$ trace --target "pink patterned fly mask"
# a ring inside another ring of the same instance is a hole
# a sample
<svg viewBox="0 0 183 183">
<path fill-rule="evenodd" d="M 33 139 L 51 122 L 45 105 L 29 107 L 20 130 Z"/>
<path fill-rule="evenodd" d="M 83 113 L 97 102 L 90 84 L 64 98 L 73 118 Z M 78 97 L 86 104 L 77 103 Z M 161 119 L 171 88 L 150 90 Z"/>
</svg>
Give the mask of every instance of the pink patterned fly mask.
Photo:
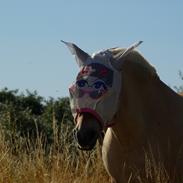
<svg viewBox="0 0 183 183">
<path fill-rule="evenodd" d="M 100 123 L 104 127 L 108 127 L 113 125 L 113 119 L 117 111 L 118 107 L 119 97 L 121 89 L 121 71 L 117 70 L 111 63 L 112 57 L 112 53 L 108 50 L 101 51 L 91 56 L 86 53 L 79 48 L 73 43 L 64 42 L 75 56 L 77 62 L 80 68 L 80 70 L 73 84 L 69 87 L 70 97 L 70 104 L 73 116 L 76 122 L 78 114 L 83 113 L 89 113 L 93 115 Z M 126 50 L 130 51 L 139 45 L 135 44 L 137 45 L 131 47 Z"/>
</svg>

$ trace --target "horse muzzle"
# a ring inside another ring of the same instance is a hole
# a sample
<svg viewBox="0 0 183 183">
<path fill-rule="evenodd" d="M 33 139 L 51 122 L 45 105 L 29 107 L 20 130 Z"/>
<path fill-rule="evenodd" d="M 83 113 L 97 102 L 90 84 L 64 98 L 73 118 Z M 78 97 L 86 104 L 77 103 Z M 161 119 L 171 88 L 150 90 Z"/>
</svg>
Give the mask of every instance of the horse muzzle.
<svg viewBox="0 0 183 183">
<path fill-rule="evenodd" d="M 97 140 L 99 136 L 98 132 L 93 130 L 87 130 L 84 132 L 80 131 L 76 129 L 73 130 L 74 139 L 76 140 L 78 148 L 81 150 L 85 150 L 87 151 L 91 150 L 95 147 Z"/>
</svg>

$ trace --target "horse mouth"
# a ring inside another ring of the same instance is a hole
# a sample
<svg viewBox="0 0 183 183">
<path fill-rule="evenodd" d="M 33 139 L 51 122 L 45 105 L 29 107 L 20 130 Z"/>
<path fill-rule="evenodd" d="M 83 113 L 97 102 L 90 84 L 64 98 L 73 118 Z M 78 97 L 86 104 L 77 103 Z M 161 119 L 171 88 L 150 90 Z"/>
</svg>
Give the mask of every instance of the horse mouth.
<svg viewBox="0 0 183 183">
<path fill-rule="evenodd" d="M 78 126 L 76 126 L 76 127 L 73 132 L 74 132 L 74 138 L 77 143 L 77 145 L 80 150 L 84 150 L 88 151 L 94 149 L 95 145 L 96 147 L 97 140 L 100 136 L 100 134 L 102 130 L 102 126 L 101 124 L 96 117 L 92 114 L 88 112 L 82 112 L 84 113 L 80 113 L 76 119 Z"/>
<path fill-rule="evenodd" d="M 90 151 L 94 149 L 94 145 L 93 147 L 91 146 L 82 147 L 79 145 L 78 144 L 78 149 L 84 151 Z"/>
<path fill-rule="evenodd" d="M 83 143 L 82 143 L 77 139 L 77 135 L 73 135 L 76 137 L 74 137 L 77 143 L 77 145 L 78 149 L 86 151 L 90 151 L 94 149 L 96 145 L 97 141 L 97 140 L 99 136 L 97 133 L 89 142 Z"/>
<path fill-rule="evenodd" d="M 90 151 L 94 149 L 96 145 L 98 137 L 94 138 L 90 143 L 90 144 L 84 146 L 80 146 L 78 143 L 78 147 L 81 151 L 82 150 Z"/>
</svg>

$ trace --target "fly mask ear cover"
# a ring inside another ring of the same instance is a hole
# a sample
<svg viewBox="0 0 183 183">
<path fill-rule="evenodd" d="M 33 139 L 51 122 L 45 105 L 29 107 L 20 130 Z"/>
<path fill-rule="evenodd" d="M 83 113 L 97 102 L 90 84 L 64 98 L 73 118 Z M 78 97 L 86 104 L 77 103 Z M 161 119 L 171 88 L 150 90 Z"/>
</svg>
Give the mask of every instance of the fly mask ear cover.
<svg viewBox="0 0 183 183">
<path fill-rule="evenodd" d="M 121 73 L 112 66 L 111 61 L 112 55 L 109 50 L 105 50 L 107 51 L 100 52 L 88 58 L 84 66 L 82 66 L 80 71 L 73 85 L 69 88 L 70 94 L 70 102 L 72 113 L 76 122 L 77 114 L 86 112 L 92 114 L 102 125 L 107 127 L 112 125 L 112 120 L 118 108 L 119 96 L 121 88 Z"/>
</svg>

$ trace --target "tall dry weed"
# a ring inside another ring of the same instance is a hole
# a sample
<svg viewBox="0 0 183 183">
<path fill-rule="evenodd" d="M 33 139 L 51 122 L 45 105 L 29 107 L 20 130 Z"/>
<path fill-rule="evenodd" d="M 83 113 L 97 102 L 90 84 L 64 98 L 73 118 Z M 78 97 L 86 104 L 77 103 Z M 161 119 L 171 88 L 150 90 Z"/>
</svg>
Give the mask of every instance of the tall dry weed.
<svg viewBox="0 0 183 183">
<path fill-rule="evenodd" d="M 53 118 L 53 131 L 54 135 L 53 144 L 48 148 L 46 144 L 46 140 L 43 134 L 39 134 L 39 132 L 37 129 L 37 137 L 35 142 L 32 141 L 31 136 L 25 139 L 20 137 L 10 140 L 6 140 L 6 132 L 0 127 L 0 183 L 84 183 L 89 182 L 93 183 L 102 182 L 108 182 L 108 177 L 104 169 L 102 164 L 100 152 L 99 147 L 93 152 L 84 152 L 80 151 L 76 148 L 74 143 L 71 143 L 72 133 L 68 126 L 63 124 L 62 128 L 58 129 Z"/>
<path fill-rule="evenodd" d="M 0 128 L 0 183 L 105 183 L 110 182 L 109 177 L 104 169 L 101 157 L 101 150 L 98 143 L 95 150 L 91 152 L 85 152 L 78 150 L 74 143 L 72 139 L 72 131 L 69 126 L 63 123 L 62 128 L 58 128 L 53 115 L 53 143 L 48 148 L 44 134 L 40 134 L 37 127 L 37 137 L 35 141 L 32 141 L 31 135 L 25 139 L 21 137 L 10 140 L 6 140 L 6 133 L 3 128 Z M 163 166 L 160 162 L 155 160 L 152 153 L 146 153 L 145 158 L 144 175 L 143 177 L 139 174 L 137 169 L 137 174 L 129 177 L 127 182 L 130 183 L 136 182 L 143 183 L 169 183 L 171 182 L 167 173 Z"/>
</svg>

